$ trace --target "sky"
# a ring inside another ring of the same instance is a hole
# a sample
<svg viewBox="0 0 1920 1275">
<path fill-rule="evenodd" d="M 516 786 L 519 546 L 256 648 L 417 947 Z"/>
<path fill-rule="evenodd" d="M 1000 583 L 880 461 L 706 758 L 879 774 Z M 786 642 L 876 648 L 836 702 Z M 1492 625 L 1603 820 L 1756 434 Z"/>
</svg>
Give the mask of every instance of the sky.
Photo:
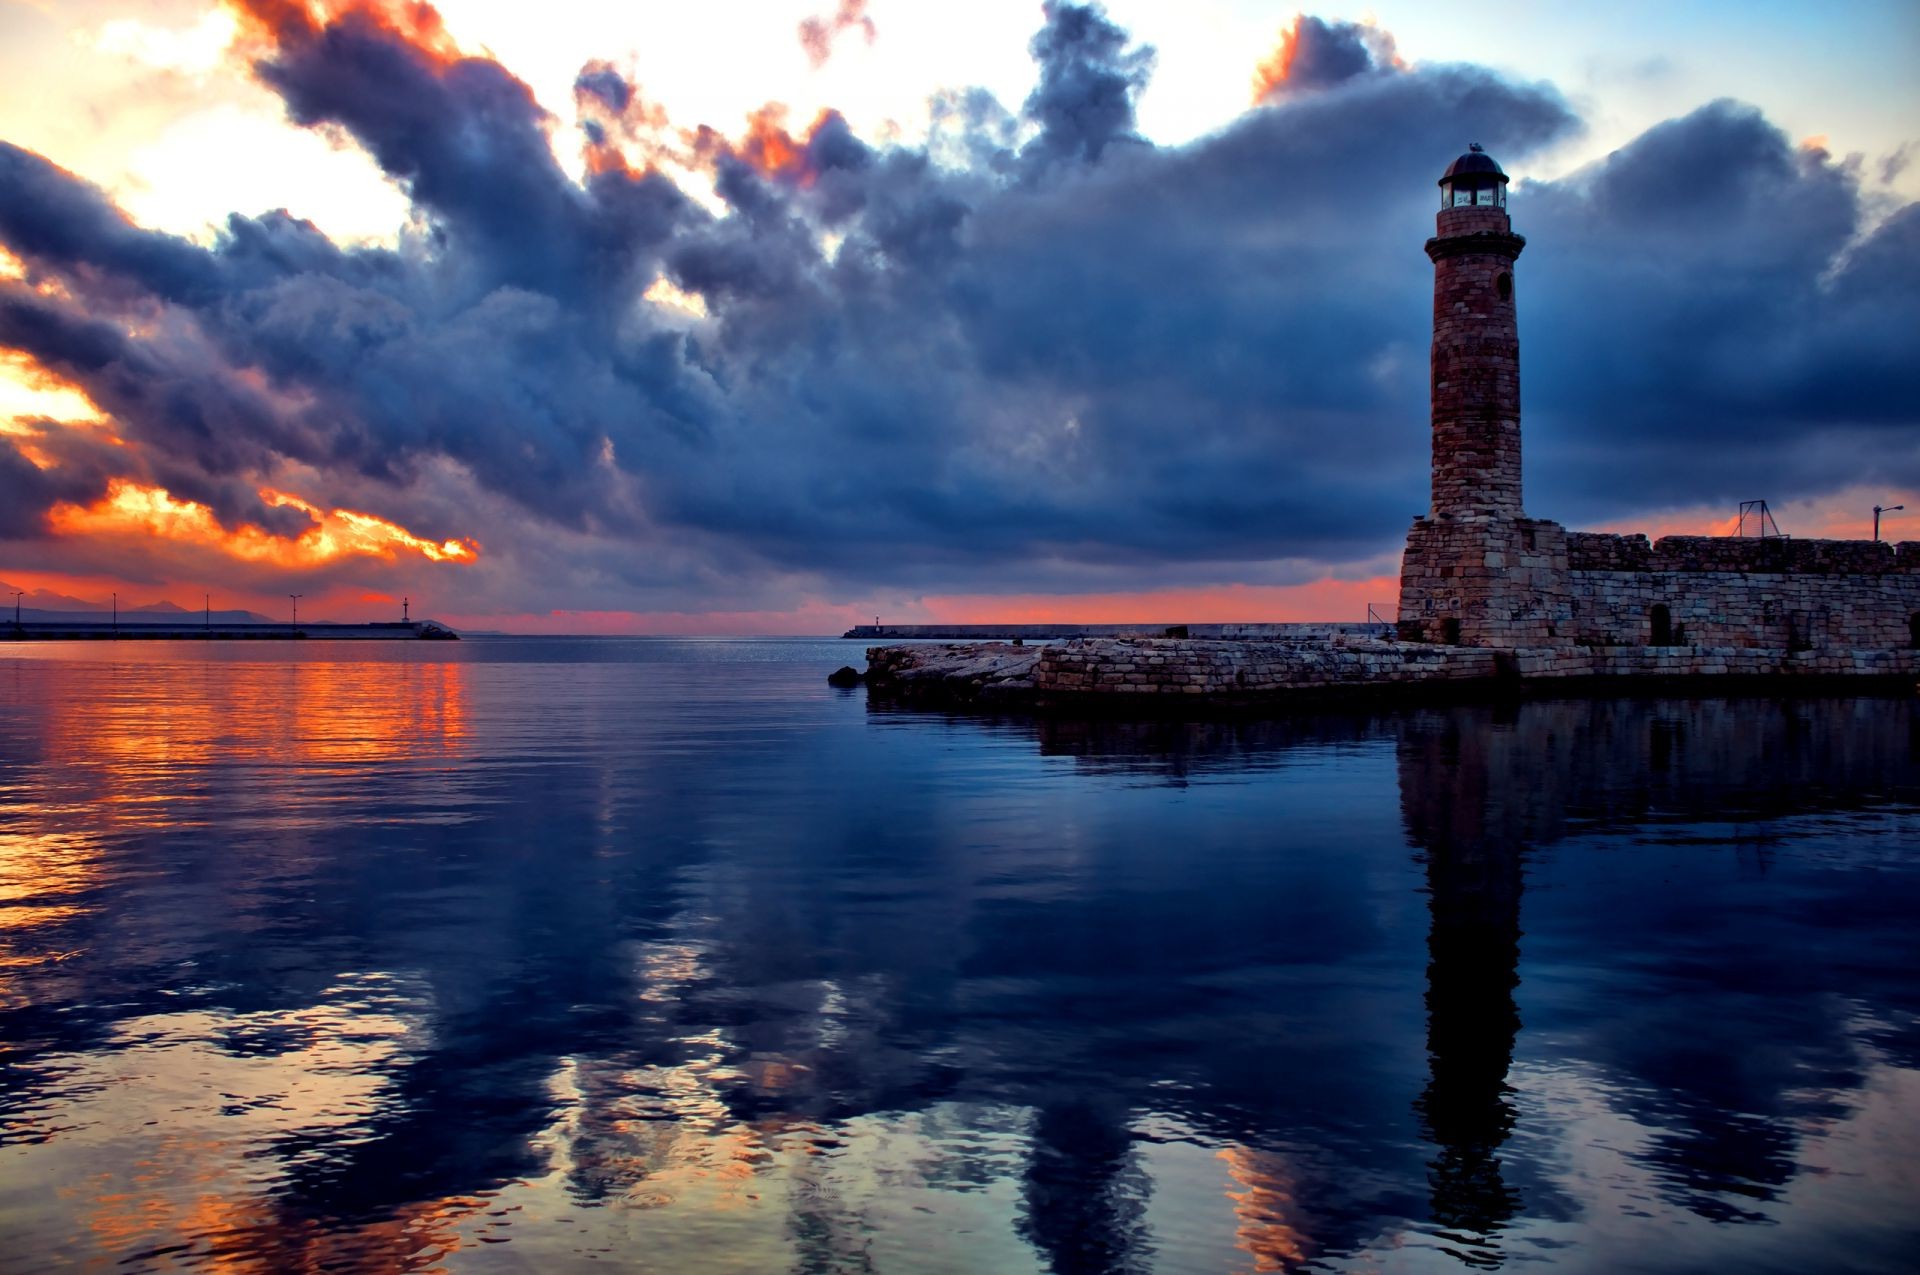
<svg viewBox="0 0 1920 1275">
<path fill-rule="evenodd" d="M 1528 513 L 1583 528 L 1724 534 L 1740 500 L 1764 496 L 1789 534 L 1864 537 L 1881 503 L 1890 540 L 1920 533 L 1920 9 L 1910 4 L 1343 4 L 982 2 L 965 10 L 884 0 L 708 3 L 0 0 L 0 582 L 35 599 L 211 604 L 352 621 L 412 609 L 463 626 L 554 632 L 827 633 L 864 621 L 1357 619 L 1392 606 L 1406 524 L 1427 505 L 1427 372 L 1435 180 L 1469 140 L 1483 143 L 1513 176 Z"/>
</svg>

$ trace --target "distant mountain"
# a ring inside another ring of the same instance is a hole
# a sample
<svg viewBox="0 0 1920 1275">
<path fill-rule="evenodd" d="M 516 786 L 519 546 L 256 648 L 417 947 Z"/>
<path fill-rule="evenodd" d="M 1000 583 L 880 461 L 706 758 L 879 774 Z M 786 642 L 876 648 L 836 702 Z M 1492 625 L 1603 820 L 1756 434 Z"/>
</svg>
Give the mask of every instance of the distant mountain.
<svg viewBox="0 0 1920 1275">
<path fill-rule="evenodd" d="M 115 618 L 111 608 L 100 609 L 81 603 L 76 609 L 21 606 L 19 617 L 24 622 L 107 622 Z M 203 612 L 185 610 L 176 606 L 162 605 L 137 608 L 123 608 L 118 613 L 120 621 L 133 624 L 166 621 L 190 621 L 202 617 Z M 254 624 L 287 623 L 285 619 L 237 609 L 212 612 L 205 617 L 213 624 L 250 623 Z M 12 622 L 13 614 L 10 608 L 0 612 L 0 624 Z"/>
<path fill-rule="evenodd" d="M 20 600 L 22 607 L 37 607 L 43 609 L 88 611 L 98 608 L 105 608 L 106 603 L 96 603 L 43 589 L 27 590 L 18 590 L 16 586 L 0 581 L 0 602 L 11 604 L 17 591 L 23 594 Z"/>
</svg>

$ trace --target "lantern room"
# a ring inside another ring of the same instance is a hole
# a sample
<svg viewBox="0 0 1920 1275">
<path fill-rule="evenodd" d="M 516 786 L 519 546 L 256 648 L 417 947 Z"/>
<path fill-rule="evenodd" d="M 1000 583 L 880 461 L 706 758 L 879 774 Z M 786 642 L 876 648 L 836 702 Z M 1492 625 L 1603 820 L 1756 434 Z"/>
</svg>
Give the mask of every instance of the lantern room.
<svg viewBox="0 0 1920 1275">
<path fill-rule="evenodd" d="M 1439 181 L 1442 208 L 1463 207 L 1487 207 L 1505 209 L 1508 177 L 1494 159 L 1477 143 L 1471 143 L 1468 151 L 1453 162 Z"/>
</svg>

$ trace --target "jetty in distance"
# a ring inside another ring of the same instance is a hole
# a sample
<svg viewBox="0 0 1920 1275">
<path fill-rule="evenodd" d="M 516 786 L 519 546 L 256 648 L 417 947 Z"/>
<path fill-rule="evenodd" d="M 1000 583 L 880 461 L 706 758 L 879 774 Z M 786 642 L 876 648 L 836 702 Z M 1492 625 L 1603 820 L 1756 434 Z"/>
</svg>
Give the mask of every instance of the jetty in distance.
<svg viewBox="0 0 1920 1275">
<path fill-rule="evenodd" d="M 299 624 L 264 621 L 204 621 L 197 617 L 114 621 L 88 616 L 67 619 L 37 619 L 0 623 L 0 641 L 227 640 L 459 640 L 459 633 L 433 620 L 357 623 L 304 622 Z"/>
</svg>

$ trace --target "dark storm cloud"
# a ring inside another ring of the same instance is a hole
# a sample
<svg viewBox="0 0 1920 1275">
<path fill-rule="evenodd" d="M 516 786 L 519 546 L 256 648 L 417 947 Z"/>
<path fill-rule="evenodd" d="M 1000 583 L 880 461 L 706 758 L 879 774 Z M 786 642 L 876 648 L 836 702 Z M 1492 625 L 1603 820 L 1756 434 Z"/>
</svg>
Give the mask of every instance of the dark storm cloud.
<svg viewBox="0 0 1920 1275">
<path fill-rule="evenodd" d="M 559 169 L 547 140 L 547 118 L 524 83 L 491 59 L 463 58 L 448 62 L 421 48 L 369 10 L 350 9 L 322 27 L 303 13 L 276 16 L 277 50 L 254 65 L 260 79 L 281 95 L 294 122 L 343 126 L 421 207 L 437 217 L 463 262 L 474 268 L 475 286 L 579 281 L 592 260 L 586 201 Z"/>
<path fill-rule="evenodd" d="M 1134 130 L 1134 99 L 1150 77 L 1155 57 L 1151 48 L 1131 47 L 1127 33 L 1109 20 L 1098 6 L 1080 6 L 1051 0 L 1043 8 L 1047 22 L 1028 46 L 1039 70 L 1039 82 L 1024 104 L 1025 116 L 1039 125 L 1040 131 L 1022 153 L 1035 167 L 1071 160 L 1095 162 L 1114 141 L 1140 142 Z"/>
<path fill-rule="evenodd" d="M 1521 264 L 1527 289 L 1523 337 L 1530 442 L 1536 447 L 1537 507 L 1579 509 L 1600 517 L 1633 503 L 1726 502 L 1776 492 L 1799 496 L 1866 478 L 1907 487 L 1920 482 L 1920 370 L 1914 333 L 1920 330 L 1920 210 L 1910 206 L 1868 230 L 1853 174 L 1819 150 L 1798 148 L 1751 107 L 1722 100 L 1657 127 L 1604 160 L 1558 184 L 1526 187 L 1515 199 L 1515 222 L 1533 241 Z"/>
<path fill-rule="evenodd" d="M 124 277 L 160 300 L 188 300 L 206 297 L 218 289 L 210 262 L 189 241 L 136 228 L 99 190 L 32 152 L 0 140 L 0 234 L 15 253 L 68 273 L 98 272 L 108 277 Z"/>
<path fill-rule="evenodd" d="M 0 284 L 0 347 L 22 351 L 47 370 L 84 387 L 90 398 L 117 422 L 126 441 L 136 445 L 119 472 L 161 484 L 178 497 L 204 503 L 229 525 L 249 522 L 269 528 L 288 524 L 286 514 L 263 504 L 250 477 L 268 467 L 276 456 L 316 459 L 310 440 L 294 425 L 281 419 L 256 393 L 193 344 L 131 338 L 121 326 L 85 317 L 69 304 L 48 298 L 17 284 Z M 49 440 L 49 449 L 59 452 L 58 440 Z"/>
<path fill-rule="evenodd" d="M 395 249 L 342 248 L 286 212 L 231 219 L 210 248 L 133 227 L 97 190 L 24 151 L 1 149 L 0 234 L 31 272 L 0 299 L 0 339 L 80 383 L 121 425 L 148 475 L 236 520 L 265 521 L 248 484 L 293 463 L 311 492 L 437 537 L 479 535 L 501 610 L 570 581 L 615 605 L 728 607 L 804 578 L 832 597 L 880 587 L 926 592 L 1280 581 L 1389 553 L 1424 499 L 1433 178 L 1473 138 L 1513 166 L 1580 127 L 1559 94 L 1469 66 L 1398 67 L 1384 32 L 1301 20 L 1288 91 L 1197 143 L 1164 149 L 1139 138 L 1133 110 L 1152 61 L 1096 8 L 1052 3 L 1033 46 L 1039 81 L 1018 117 L 978 90 L 943 95 L 928 148 L 868 146 L 832 111 L 796 133 L 769 107 L 741 139 L 675 129 L 612 64 L 590 63 L 574 85 L 589 176 L 576 182 L 552 158 L 552 121 L 508 72 L 351 9 L 323 27 L 258 0 L 276 40 L 257 68 L 299 121 L 352 136 L 413 199 L 419 221 Z M 1850 169 L 1795 148 L 1750 110 L 1719 104 L 1660 128 L 1568 181 L 1515 186 L 1515 224 L 1533 240 L 1519 267 L 1533 510 L 1598 518 L 1719 495 L 1795 449 L 1824 457 L 1774 488 L 1783 500 L 1859 480 L 1877 457 L 1914 453 L 1917 223 L 1909 208 L 1868 232 Z M 724 209 L 710 213 L 648 162 L 659 155 L 708 169 Z M 683 317 L 639 298 L 659 276 L 704 302 L 706 317 Z M 1865 452 L 1818 445 L 1865 433 L 1879 441 Z M 568 545 L 567 567 L 534 542 Z"/>
<path fill-rule="evenodd" d="M 89 472 L 75 466 L 42 468 L 22 455 L 14 438 L 0 437 L 0 540 L 33 540 L 45 534 L 45 516 L 54 505 L 66 502 L 92 502 L 106 491 L 106 476 L 97 470 Z"/>
</svg>

